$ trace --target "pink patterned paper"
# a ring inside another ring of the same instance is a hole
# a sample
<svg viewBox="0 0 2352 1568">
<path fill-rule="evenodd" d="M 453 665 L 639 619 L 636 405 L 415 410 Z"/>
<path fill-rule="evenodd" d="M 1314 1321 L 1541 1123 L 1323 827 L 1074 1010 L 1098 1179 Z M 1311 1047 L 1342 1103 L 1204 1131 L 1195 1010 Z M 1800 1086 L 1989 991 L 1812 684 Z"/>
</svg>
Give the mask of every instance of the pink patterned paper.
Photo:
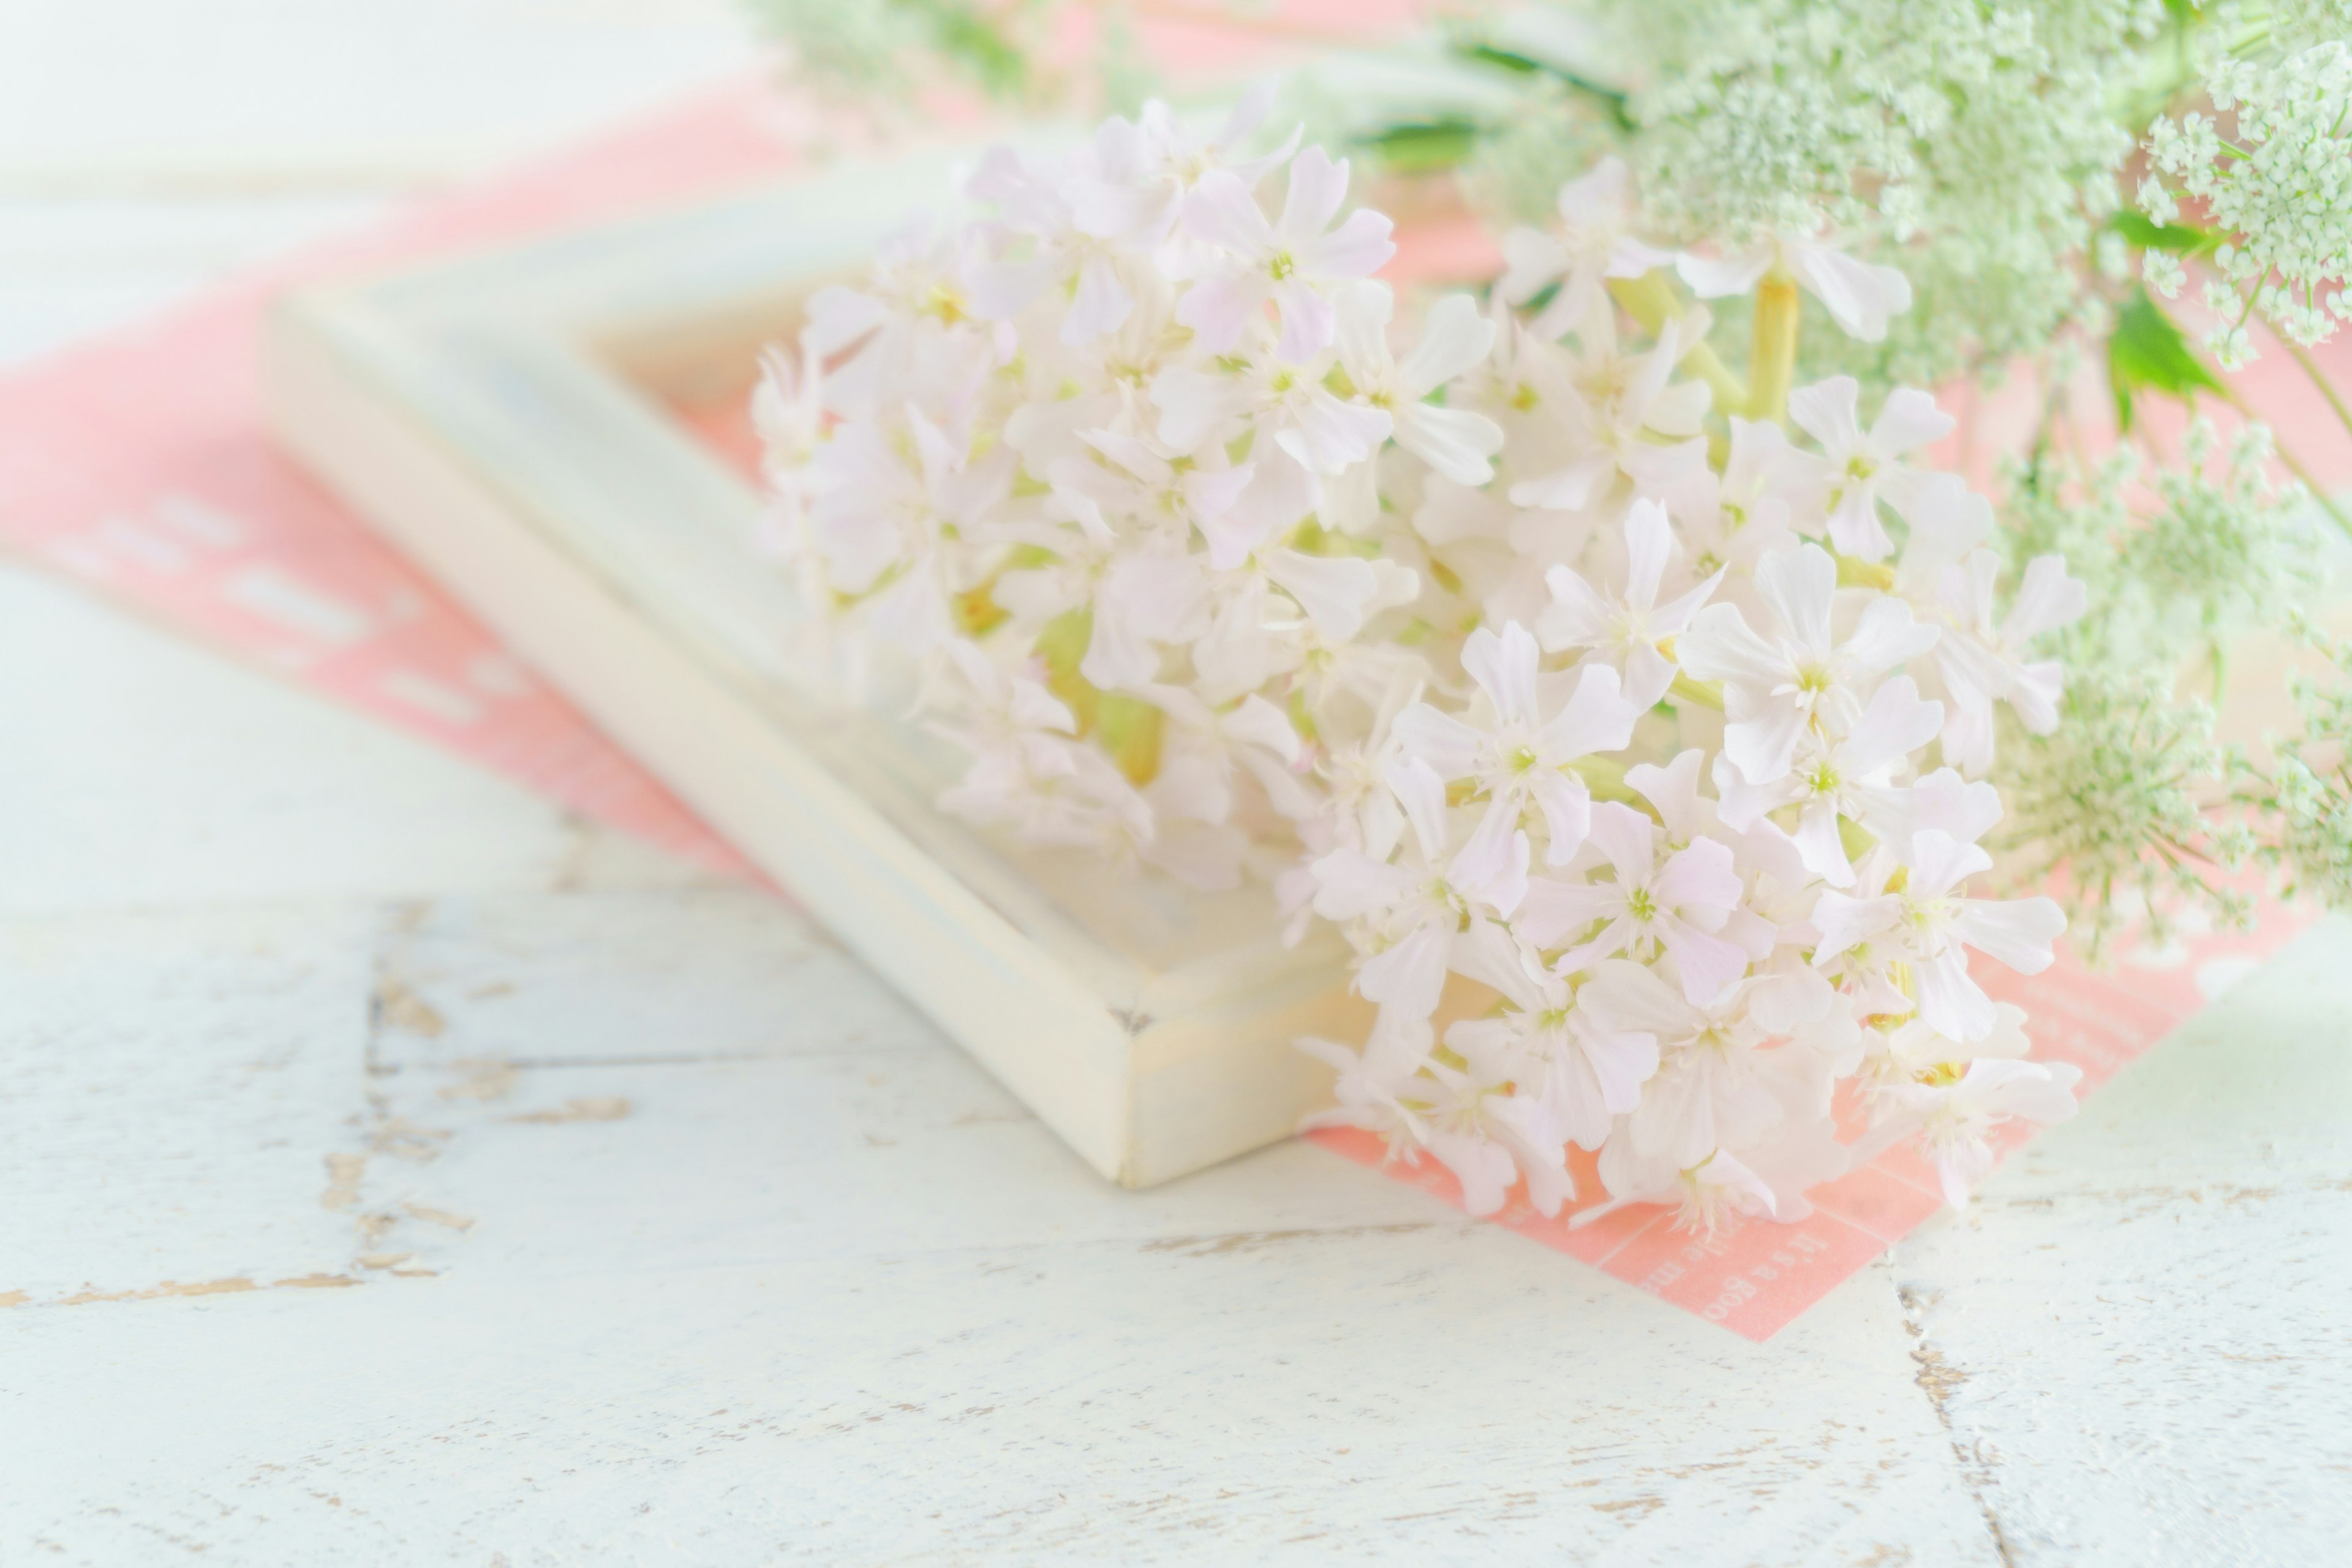
<svg viewBox="0 0 2352 1568">
<path fill-rule="evenodd" d="M 365 237 L 250 275 L 148 324 L 0 379 L 0 545 L 85 584 L 131 608 L 472 759 L 580 812 L 732 873 L 757 874 L 646 771 L 519 665 L 494 637 L 272 447 L 262 426 L 255 338 L 268 299 L 287 285 L 676 204 L 790 172 L 810 142 L 814 116 L 759 80 L 730 84 L 521 174 L 484 184 Z M 1815 1216 L 1793 1227 L 1754 1222 L 1701 1241 L 1672 1230 L 1664 1210 L 1627 1208 L 1579 1230 L 1517 1205 L 1497 1221 L 1757 1341 L 1766 1338 L 1914 1226 L 1937 1205 L 1931 1176 L 1898 1150 L 1824 1191 Z M 2180 968 L 2095 974 L 2065 965 L 2000 993 L 2030 1007 L 2042 1053 L 2080 1064 L 2094 1087 L 2203 1005 L 2206 986 L 2275 951 L 2298 922 L 2274 910 L 2251 936 L 2209 939 Z M 1455 221 L 1409 227 L 1394 273 L 1410 279 L 1474 279 L 1491 271 L 1492 245 L 1475 225 Z M 1366 26 L 1362 6 L 1318 0 L 1269 10 L 1252 49 L 1297 48 L 1339 20 Z M 2252 403 L 2289 428 L 2310 428 L 2311 397 L 2284 354 L 2268 355 L 2248 390 Z M 1179 21 L 1157 43 L 1173 69 L 1234 68 L 1234 41 L 1211 22 Z M 744 458 L 740 408 L 680 411 L 716 447 Z M 2352 448 L 2329 439 L 2305 455 L 2322 483 L 2352 479 Z M 1378 1165 L 1384 1151 L 1370 1136 L 1335 1131 L 1316 1140 L 1346 1157 Z M 1428 1162 L 1390 1173 L 1458 1203 L 1452 1178 Z M 1380 26 L 1412 18 L 1412 0 L 1381 5 Z M 2332 372 L 2352 370 L 2352 342 L 2329 355 Z M 1589 1163 L 1577 1173 L 1585 1194 L 1601 1190 Z"/>
<path fill-rule="evenodd" d="M 291 283 L 513 238 L 771 176 L 791 166 L 803 127 L 763 83 L 743 81 L 524 174 L 469 192 L 359 240 L 241 279 L 186 307 L 0 382 L 0 545 L 79 580 L 143 614 L 485 764 L 587 816 L 615 824 L 701 863 L 750 876 L 750 867 L 648 773 L 508 655 L 498 639 L 270 444 L 264 426 L 257 384 L 257 330 L 268 299 Z"/>
</svg>

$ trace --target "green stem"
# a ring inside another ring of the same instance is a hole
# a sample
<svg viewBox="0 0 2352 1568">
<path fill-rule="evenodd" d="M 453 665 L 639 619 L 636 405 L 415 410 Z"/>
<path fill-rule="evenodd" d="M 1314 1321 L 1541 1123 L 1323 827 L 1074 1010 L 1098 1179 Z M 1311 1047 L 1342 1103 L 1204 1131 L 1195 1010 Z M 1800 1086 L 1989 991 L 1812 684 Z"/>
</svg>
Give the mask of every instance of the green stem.
<svg viewBox="0 0 2352 1568">
<path fill-rule="evenodd" d="M 1643 797 L 1626 783 L 1627 765 L 1607 757 L 1591 755 L 1580 758 L 1569 764 L 1570 771 L 1583 780 L 1591 795 L 1595 798 L 1635 805 L 1645 810 L 1653 810 Z"/>
<path fill-rule="evenodd" d="M 1678 671 L 1669 689 L 1668 695 L 1699 706 L 1720 711 L 1724 710 L 1724 696 L 1719 683 L 1700 681 Z"/>
<path fill-rule="evenodd" d="M 1795 280 L 1777 264 L 1759 282 L 1755 295 L 1748 416 L 1785 424 L 1788 398 L 1793 380 L 1801 320 L 1800 301 Z"/>
<path fill-rule="evenodd" d="M 1867 587 L 1882 592 L 1891 592 L 1895 581 L 1894 567 L 1883 563 L 1872 563 L 1840 552 L 1834 555 L 1839 586 Z"/>
<path fill-rule="evenodd" d="M 1612 294 L 1643 329 L 1655 335 L 1668 321 L 1682 319 L 1687 308 L 1673 288 L 1666 270 L 1661 268 L 1636 279 L 1610 279 L 1608 286 Z M 1724 365 L 1710 345 L 1703 340 L 1685 350 L 1683 364 L 1710 385 L 1718 406 L 1729 412 L 1747 407 L 1749 398 L 1748 389 Z"/>
<path fill-rule="evenodd" d="M 2274 428 L 2273 450 L 2284 467 L 2302 483 L 2314 500 L 2347 538 L 2352 538 L 2352 520 L 2327 493 L 2306 467 L 2276 437 Z M 2243 417 L 2252 421 L 2259 417 L 2236 390 L 2215 376 L 2221 398 Z"/>
<path fill-rule="evenodd" d="M 2321 393 L 2347 432 L 2352 432 L 2352 411 L 2305 348 L 2282 337 L 2282 342 L 2289 353 Z"/>
</svg>

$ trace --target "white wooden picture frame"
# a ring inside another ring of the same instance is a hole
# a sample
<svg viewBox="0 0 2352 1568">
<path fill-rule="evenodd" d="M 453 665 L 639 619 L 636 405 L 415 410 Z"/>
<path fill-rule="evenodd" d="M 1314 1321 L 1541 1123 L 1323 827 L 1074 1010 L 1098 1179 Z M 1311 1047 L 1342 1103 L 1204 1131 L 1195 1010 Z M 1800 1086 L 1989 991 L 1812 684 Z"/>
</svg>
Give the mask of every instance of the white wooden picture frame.
<svg viewBox="0 0 2352 1568">
<path fill-rule="evenodd" d="M 658 395 L 740 375 L 757 346 L 785 335 L 808 292 L 856 268 L 880 239 L 948 189 L 945 157 L 844 171 L 663 216 L 289 296 L 273 311 L 263 349 L 266 397 L 280 440 L 1003 1082 L 1106 1178 L 1146 1187 L 1280 1139 L 1328 1094 L 1328 1074 L 1290 1044 L 1301 1033 L 1359 1037 L 1368 1016 L 1348 990 L 1342 943 L 1328 930 L 1286 949 L 1264 887 L 1201 896 L 1153 877 L 1124 878 L 1076 857 L 1012 854 L 930 804 L 958 760 L 941 742 L 887 715 L 826 705 L 796 679 L 782 650 L 799 603 L 750 548 L 761 503 L 751 486 L 668 415 Z"/>
</svg>

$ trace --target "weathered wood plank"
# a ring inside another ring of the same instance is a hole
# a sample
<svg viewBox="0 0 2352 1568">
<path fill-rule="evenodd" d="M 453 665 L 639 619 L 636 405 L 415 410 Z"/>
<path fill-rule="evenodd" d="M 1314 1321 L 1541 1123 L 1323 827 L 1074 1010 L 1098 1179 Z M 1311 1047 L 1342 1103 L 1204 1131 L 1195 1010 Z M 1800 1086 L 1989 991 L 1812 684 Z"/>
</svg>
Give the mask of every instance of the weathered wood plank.
<svg viewBox="0 0 2352 1568">
<path fill-rule="evenodd" d="M 1933 1221 L 1895 1250 L 1895 1267 L 1919 1342 L 1922 1376 L 2020 1564 L 2319 1562 L 2339 1553 L 2341 1505 L 2352 1496 L 2352 1439 L 2340 1413 L 2352 1407 L 2352 922 L 2331 921 L 2314 930 L 2087 1101 L 2081 1115 L 2015 1156 L 1969 1214 Z"/>
<path fill-rule="evenodd" d="M 0 913 L 310 897 L 399 896 L 581 885 L 681 885 L 712 879 L 622 834 L 576 818 L 479 770 L 221 658 L 149 630 L 47 578 L 0 563 L 0 733 L 9 737 L 0 779 Z"/>
</svg>

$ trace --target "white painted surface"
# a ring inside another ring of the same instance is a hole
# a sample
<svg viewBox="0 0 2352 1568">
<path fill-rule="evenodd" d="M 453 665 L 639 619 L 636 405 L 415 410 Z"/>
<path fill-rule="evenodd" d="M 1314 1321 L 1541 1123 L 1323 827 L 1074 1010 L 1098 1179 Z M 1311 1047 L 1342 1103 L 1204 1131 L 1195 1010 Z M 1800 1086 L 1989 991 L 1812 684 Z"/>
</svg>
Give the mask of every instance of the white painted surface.
<svg viewBox="0 0 2352 1568">
<path fill-rule="evenodd" d="M 1101 1184 L 968 1062 L 791 912 L 573 825 L 507 786 L 16 571 L 0 580 L 0 1282 L 25 1302 L 0 1311 L 0 1563 L 470 1563 L 1455 1562 L 1960 1564 L 2304 1563 L 2334 1561 L 2352 1479 L 2350 930 L 2324 927 L 2112 1085 L 1995 1180 L 1969 1215 L 1936 1219 L 1770 1344 L 1759 1348 L 1372 1174 L 1292 1145 L 1139 1195 Z M 203 145 L 349 123 L 491 157 L 535 133 L 474 74 L 437 100 L 399 73 L 351 75 L 338 121 L 299 92 L 276 122 L 252 101 L 309 68 L 308 44 L 208 55 L 203 82 L 151 69 L 143 95 L 82 79 L 106 109 L 79 144 L 54 119 L 97 57 L 65 52 L 52 83 L 25 59 L 48 37 L 184 13 L 173 0 L 15 5 L 4 54 L 38 103 L 0 96 L 8 144 L 65 170 L 135 165 L 126 112 Z M 563 64 L 562 43 L 598 15 L 658 34 L 662 5 L 478 0 L 414 9 L 453 47 L 479 37 L 541 73 L 530 91 L 581 118 L 669 84 L 678 56 L 647 45 L 641 73 Z M 297 237 L 204 199 L 122 220 L 159 292 Z M 67 222 L 37 215 L 0 226 L 0 342 L 27 342 L 74 300 Z M 283 4 L 311 33 L 364 44 L 394 7 Z M 713 5 L 677 6 L 678 37 L 708 39 Z"/>
</svg>

